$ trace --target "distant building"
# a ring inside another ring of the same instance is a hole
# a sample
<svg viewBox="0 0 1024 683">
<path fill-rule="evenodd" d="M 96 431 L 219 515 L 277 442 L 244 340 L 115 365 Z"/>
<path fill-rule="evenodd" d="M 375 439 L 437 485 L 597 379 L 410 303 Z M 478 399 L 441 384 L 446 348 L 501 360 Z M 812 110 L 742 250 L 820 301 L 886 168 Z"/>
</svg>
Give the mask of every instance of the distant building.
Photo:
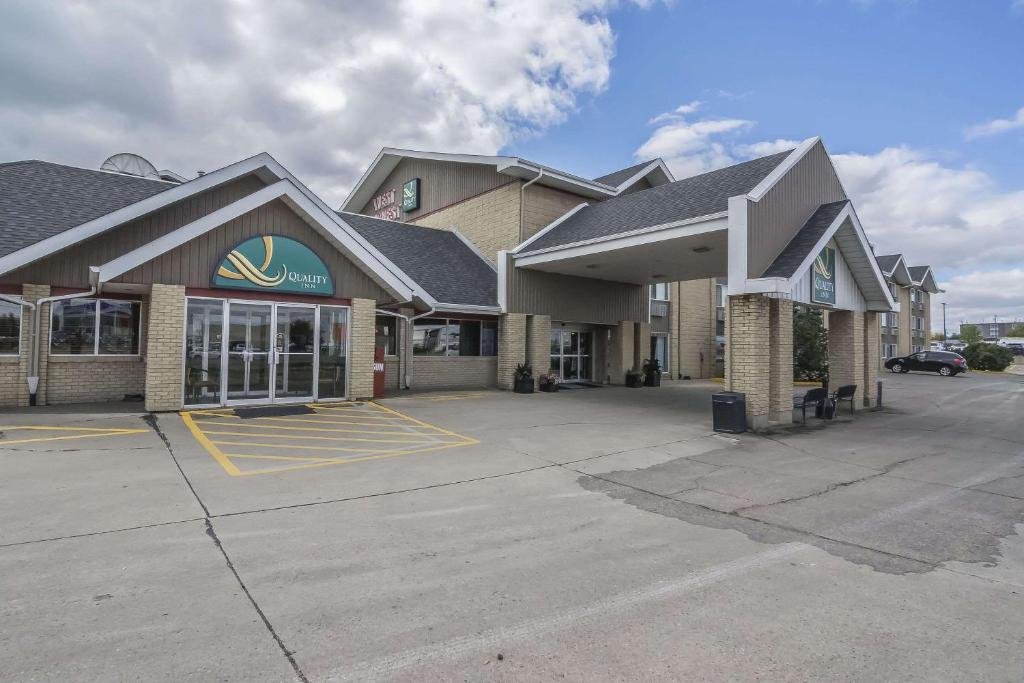
<svg viewBox="0 0 1024 683">
<path fill-rule="evenodd" d="M 883 361 L 888 358 L 926 350 L 931 327 L 931 307 L 930 296 L 939 291 L 929 266 L 907 266 L 902 253 L 875 257 L 879 267 L 889 286 L 893 298 L 900 306 L 900 310 L 879 314 L 880 354 Z"/>
<path fill-rule="evenodd" d="M 991 321 L 986 322 L 966 323 L 960 323 L 960 334 L 962 335 L 965 327 L 972 326 L 976 327 L 981 333 L 986 340 L 997 340 L 1001 338 L 1011 336 L 1009 331 L 1016 327 L 1024 326 L 1024 321 L 1005 321 L 1003 322 Z"/>
</svg>

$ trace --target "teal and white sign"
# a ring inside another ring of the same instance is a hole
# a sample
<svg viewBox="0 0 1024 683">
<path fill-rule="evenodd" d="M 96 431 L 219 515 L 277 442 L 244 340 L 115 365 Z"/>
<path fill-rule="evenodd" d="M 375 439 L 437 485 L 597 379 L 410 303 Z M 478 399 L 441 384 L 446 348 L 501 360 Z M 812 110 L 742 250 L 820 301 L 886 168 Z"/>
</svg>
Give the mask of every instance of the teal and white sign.
<svg viewBox="0 0 1024 683">
<path fill-rule="evenodd" d="M 836 248 L 826 246 L 815 259 L 812 270 L 811 295 L 811 302 L 830 305 L 836 305 Z"/>
<path fill-rule="evenodd" d="M 419 194 L 420 182 L 420 178 L 415 178 L 403 184 L 402 195 L 402 208 L 404 212 L 410 212 L 419 208 L 420 204 Z"/>
<path fill-rule="evenodd" d="M 326 296 L 334 296 L 334 287 L 330 272 L 322 260 L 308 247 L 300 242 L 286 237 L 273 235 L 251 238 L 240 243 L 229 252 L 217 266 L 212 283 L 213 287 Z"/>
</svg>

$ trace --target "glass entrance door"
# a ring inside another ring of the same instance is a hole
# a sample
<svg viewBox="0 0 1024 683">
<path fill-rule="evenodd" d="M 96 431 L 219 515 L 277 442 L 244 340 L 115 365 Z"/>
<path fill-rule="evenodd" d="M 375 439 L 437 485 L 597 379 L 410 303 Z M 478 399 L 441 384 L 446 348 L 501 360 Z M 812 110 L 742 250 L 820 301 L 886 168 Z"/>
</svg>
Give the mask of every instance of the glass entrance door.
<svg viewBox="0 0 1024 683">
<path fill-rule="evenodd" d="M 562 381 L 588 381 L 592 380 L 591 373 L 592 335 L 590 331 L 567 328 L 551 329 L 551 369 L 558 374 Z"/>
<path fill-rule="evenodd" d="M 229 306 L 229 326 L 226 398 L 230 401 L 270 400 L 272 371 L 271 336 L 273 309 L 272 304 L 255 304 L 231 302 Z"/>
<path fill-rule="evenodd" d="M 314 306 L 283 305 L 278 303 L 275 307 L 276 328 L 275 345 L 273 356 L 274 374 L 274 399 L 313 399 L 314 365 L 316 310 Z"/>
</svg>

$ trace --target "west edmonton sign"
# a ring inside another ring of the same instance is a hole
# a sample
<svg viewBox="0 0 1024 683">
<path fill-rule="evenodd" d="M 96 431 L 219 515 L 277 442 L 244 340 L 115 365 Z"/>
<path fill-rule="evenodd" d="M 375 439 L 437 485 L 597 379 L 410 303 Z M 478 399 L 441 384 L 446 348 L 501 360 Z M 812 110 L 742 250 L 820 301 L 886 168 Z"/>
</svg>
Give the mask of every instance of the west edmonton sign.
<svg viewBox="0 0 1024 683">
<path fill-rule="evenodd" d="M 308 247 L 300 242 L 283 236 L 264 236 L 247 239 L 229 251 L 216 268 L 212 282 L 213 287 L 326 296 L 334 296 L 334 287 L 330 273 L 323 261 Z"/>
<path fill-rule="evenodd" d="M 383 192 L 374 197 L 371 202 L 373 211 L 373 217 L 388 220 L 399 220 L 401 216 L 399 207 L 396 203 L 396 192 L 393 188 Z"/>
<path fill-rule="evenodd" d="M 829 305 L 836 305 L 836 251 L 834 247 L 825 246 L 815 259 L 812 270 L 811 295 L 811 302 Z"/>
</svg>

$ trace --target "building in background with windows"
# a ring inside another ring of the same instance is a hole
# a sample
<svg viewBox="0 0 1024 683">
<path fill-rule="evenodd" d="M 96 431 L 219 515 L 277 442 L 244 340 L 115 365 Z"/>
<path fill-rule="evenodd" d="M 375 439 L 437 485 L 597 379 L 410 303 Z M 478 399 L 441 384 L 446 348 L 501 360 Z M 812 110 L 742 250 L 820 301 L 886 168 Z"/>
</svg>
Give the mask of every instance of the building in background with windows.
<svg viewBox="0 0 1024 683">
<path fill-rule="evenodd" d="M 889 287 L 892 297 L 899 305 L 899 310 L 879 314 L 879 332 L 882 363 L 889 358 L 906 355 L 928 349 L 931 330 L 931 295 L 940 291 L 936 284 L 930 266 L 908 266 L 902 254 L 877 256 L 876 260 Z"/>
<path fill-rule="evenodd" d="M 961 335 L 965 327 L 971 326 L 976 327 L 986 341 L 997 341 L 1005 337 L 1012 337 L 1011 331 L 1017 329 L 1024 327 L 1024 321 L 1017 320 L 1013 321 L 999 321 L 994 319 L 986 322 L 968 323 L 960 323 L 959 328 Z"/>
</svg>

